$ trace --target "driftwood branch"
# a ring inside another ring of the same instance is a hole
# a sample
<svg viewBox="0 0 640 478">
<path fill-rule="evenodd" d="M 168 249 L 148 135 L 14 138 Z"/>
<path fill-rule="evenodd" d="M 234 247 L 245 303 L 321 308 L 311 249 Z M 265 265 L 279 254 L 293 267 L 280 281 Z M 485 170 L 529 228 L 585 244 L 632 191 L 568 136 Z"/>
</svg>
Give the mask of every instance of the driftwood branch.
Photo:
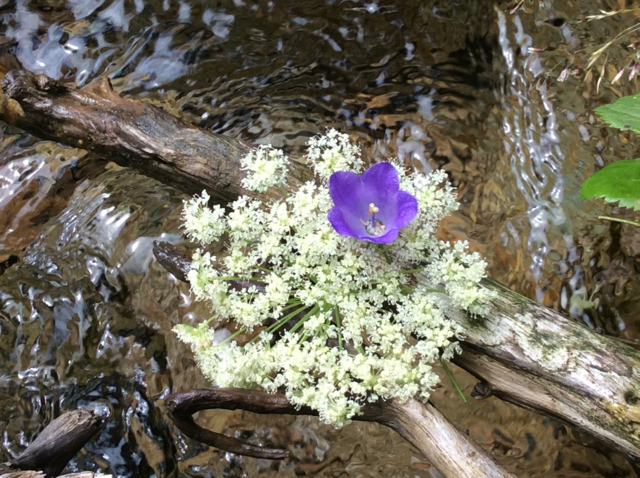
<svg viewBox="0 0 640 478">
<path fill-rule="evenodd" d="M 459 364 L 483 380 L 484 391 L 559 419 L 588 433 L 632 457 L 640 457 L 640 353 L 620 342 L 597 334 L 583 325 L 569 320 L 549 309 L 542 307 L 488 279 L 483 286 L 498 291 L 498 298 L 492 302 L 489 313 L 482 317 L 472 318 L 460 312 L 451 314 L 451 318 L 460 322 L 467 332 L 463 347 L 467 351 L 456 360 Z M 0 98 L 0 105 L 12 105 L 0 110 L 0 118 L 37 135 L 75 146 L 81 146 L 190 193 L 206 188 L 216 200 L 225 201 L 244 193 L 239 159 L 248 149 L 243 143 L 194 128 L 160 109 L 136 100 L 121 98 L 112 91 L 106 79 L 80 91 L 22 71 L 9 72 L 1 85 L 6 96 Z M 303 165 L 293 163 L 292 183 L 311 178 Z"/>
<path fill-rule="evenodd" d="M 355 416 L 354 420 L 378 422 L 395 430 L 422 452 L 425 456 L 445 477 L 487 478 L 509 478 L 515 476 L 498 464 L 481 448 L 453 425 L 430 403 L 424 404 L 411 399 L 403 404 L 394 399 L 385 402 L 363 406 L 361 415 Z M 286 450 L 268 449 L 249 444 L 205 429 L 196 424 L 192 417 L 193 413 L 209 409 L 243 410 L 265 414 L 318 415 L 315 411 L 307 407 L 296 408 L 282 395 L 239 389 L 196 389 L 170 395 L 164 400 L 168 410 L 177 427 L 188 436 L 209 445 L 240 454 L 268 459 L 281 459 L 289 456 Z"/>
<path fill-rule="evenodd" d="M 9 463 L 8 467 L 4 469 L 0 468 L 0 478 L 4 476 L 13 476 L 22 478 L 42 476 L 58 476 L 69 462 L 82 448 L 103 426 L 103 418 L 91 410 L 83 409 L 78 409 L 63 414 L 51 422 L 25 450 L 20 456 Z M 77 476 L 94 476 L 81 474 Z"/>
</svg>

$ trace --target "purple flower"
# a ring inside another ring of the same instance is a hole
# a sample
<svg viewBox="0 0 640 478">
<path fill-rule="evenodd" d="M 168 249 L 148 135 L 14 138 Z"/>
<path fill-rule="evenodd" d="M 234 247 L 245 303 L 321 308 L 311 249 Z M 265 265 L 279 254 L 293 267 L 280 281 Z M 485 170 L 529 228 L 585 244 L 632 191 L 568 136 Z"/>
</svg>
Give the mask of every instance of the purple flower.
<svg viewBox="0 0 640 478">
<path fill-rule="evenodd" d="M 399 179 L 396 169 L 389 162 L 382 162 L 373 165 L 361 175 L 351 172 L 339 171 L 332 174 L 329 181 L 329 190 L 335 205 L 328 214 L 329 221 L 339 234 L 377 243 L 391 243 L 396 239 L 399 229 L 410 223 L 417 214 L 417 199 L 405 191 L 399 191 Z"/>
</svg>

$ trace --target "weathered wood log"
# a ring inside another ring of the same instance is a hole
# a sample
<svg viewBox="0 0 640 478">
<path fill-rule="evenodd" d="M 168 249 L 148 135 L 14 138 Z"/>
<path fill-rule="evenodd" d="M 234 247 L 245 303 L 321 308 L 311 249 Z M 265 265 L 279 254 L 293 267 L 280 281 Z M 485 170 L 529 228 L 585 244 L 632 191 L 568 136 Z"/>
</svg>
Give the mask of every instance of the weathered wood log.
<svg viewBox="0 0 640 478">
<path fill-rule="evenodd" d="M 498 464 L 478 445 L 453 425 L 430 403 L 424 404 L 411 399 L 404 403 L 393 400 L 362 406 L 362 414 L 357 416 L 354 420 L 378 422 L 395 430 L 422 452 L 427 459 L 446 477 L 483 478 L 516 477 Z M 165 405 L 179 429 L 188 436 L 204 443 L 236 453 L 267 459 L 281 459 L 289 456 L 286 450 L 268 449 L 246 443 L 205 429 L 196 424 L 192 417 L 195 412 L 210 409 L 244 410 L 264 414 L 316 415 L 317 412 L 307 407 L 295 407 L 283 395 L 240 389 L 196 389 L 173 394 L 165 397 Z"/>
<path fill-rule="evenodd" d="M 612 447 L 636 458 L 640 456 L 640 351 L 612 338 L 600 335 L 583 325 L 575 322 L 514 292 L 493 280 L 485 279 L 483 286 L 498 293 L 491 303 L 489 313 L 481 317 L 473 318 L 461 312 L 453 313 L 449 316 L 461 323 L 467 332 L 462 348 L 466 351 L 453 361 L 484 381 L 496 396 L 556 418 L 591 434 Z"/>
<path fill-rule="evenodd" d="M 42 472 L 44 476 L 58 476 L 68 463 L 103 425 L 103 418 L 93 411 L 85 409 L 77 409 L 63 414 L 48 424 L 45 428 L 20 456 L 9 463 L 8 470 L 13 469 L 13 473 L 22 473 L 14 476 L 25 478 L 29 475 L 24 472 Z M 0 476 L 4 473 L 0 469 Z"/>
<path fill-rule="evenodd" d="M 158 107 L 139 101 L 123 98 L 114 92 L 108 79 L 104 78 L 80 90 L 68 87 L 43 75 L 37 75 L 21 70 L 11 70 L 1 82 L 4 95 L 0 97 L 0 119 L 42 138 L 53 140 L 94 152 L 104 158 L 138 171 L 191 194 L 207 189 L 214 201 L 226 202 L 245 192 L 241 186 L 242 175 L 238 174 L 241 159 L 249 150 L 249 146 L 241 141 L 204 131 L 173 116 Z M 304 173 L 294 164 L 292 179 Z"/>
<path fill-rule="evenodd" d="M 640 457 L 640 384 L 638 380 L 639 352 L 615 340 L 601 336 L 581 324 L 569 320 L 491 281 L 485 281 L 484 286 L 499 292 L 486 316 L 473 318 L 461 313 L 452 313 L 451 317 L 461 323 L 468 332 L 462 346 L 469 352 L 456 359 L 462 366 L 484 380 L 488 388 L 499 397 L 531 408 L 564 421 L 592 435 L 618 450 L 635 457 Z M 1 85 L 8 99 L 18 101 L 22 116 L 0 113 L 0 118 L 38 135 L 76 146 L 81 142 L 82 146 L 190 193 L 206 188 L 216 200 L 225 201 L 244 193 L 239 158 L 248 150 L 243 143 L 199 130 L 179 120 L 160 109 L 136 100 L 121 98 L 110 89 L 107 79 L 80 91 L 28 73 L 9 72 Z M 294 163 L 293 183 L 312 177 L 302 164 Z"/>
</svg>

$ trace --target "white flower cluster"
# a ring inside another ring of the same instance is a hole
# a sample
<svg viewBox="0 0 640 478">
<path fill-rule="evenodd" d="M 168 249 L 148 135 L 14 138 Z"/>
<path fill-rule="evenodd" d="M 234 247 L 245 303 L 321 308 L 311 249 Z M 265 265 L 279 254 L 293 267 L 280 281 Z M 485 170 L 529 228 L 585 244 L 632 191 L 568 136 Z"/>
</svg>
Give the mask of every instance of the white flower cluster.
<svg viewBox="0 0 640 478">
<path fill-rule="evenodd" d="M 341 133 L 334 129 L 330 129 L 325 135 L 312 138 L 308 143 L 308 148 L 307 157 L 314 166 L 315 174 L 322 180 L 327 180 L 335 171 L 346 170 L 360 171 L 362 163 L 358 146 L 350 143 L 348 135 Z"/>
<path fill-rule="evenodd" d="M 243 186 L 248 189 L 260 192 L 265 192 L 274 184 L 284 184 L 286 179 L 287 167 L 287 159 L 282 151 L 269 145 L 263 145 L 252 151 L 241 160 L 241 168 L 248 173 L 242 182 Z"/>
<path fill-rule="evenodd" d="M 204 373 L 220 387 L 259 387 L 270 392 L 283 391 L 293 404 L 315 408 L 323 421 L 339 427 L 360 411 L 361 404 L 381 399 L 417 397 L 427 399 L 438 378 L 429 365 L 440 358 L 450 358 L 457 348 L 456 340 L 464 331 L 444 315 L 448 308 L 464 308 L 478 313 L 489 297 L 479 284 L 487 266 L 477 254 L 468 254 L 465 243 L 447 244 L 433 238 L 439 221 L 458 207 L 444 172 L 408 175 L 398 166 L 401 188 L 418 198 L 418 214 L 392 244 L 376 244 L 337 234 L 326 217 L 333 204 L 326 183 L 334 170 L 361 170 L 359 149 L 348 142 L 347 136 L 332 130 L 325 136 L 311 140 L 308 157 L 320 181 L 310 182 L 280 199 L 264 202 L 244 196 L 229 205 L 228 211 L 206 208 L 207 194 L 186 203 L 184 217 L 187 234 L 204 245 L 220 239 L 225 245 L 225 255 L 218 258 L 200 250 L 195 254 L 189 275 L 192 291 L 199 300 L 209 301 L 217 320 L 227 319 L 237 331 L 223 340 L 206 321 L 198 327 L 177 326 L 179 337 L 191 344 Z M 243 161 L 248 174 L 245 187 L 258 191 L 283 184 L 287 172 L 285 155 L 272 149 L 260 149 Z"/>
</svg>

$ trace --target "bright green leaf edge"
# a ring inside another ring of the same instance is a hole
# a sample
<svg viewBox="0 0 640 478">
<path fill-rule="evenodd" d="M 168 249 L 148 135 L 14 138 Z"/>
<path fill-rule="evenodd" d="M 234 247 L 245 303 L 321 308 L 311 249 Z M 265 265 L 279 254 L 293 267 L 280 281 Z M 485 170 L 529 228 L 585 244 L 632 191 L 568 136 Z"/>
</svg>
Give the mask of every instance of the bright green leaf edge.
<svg viewBox="0 0 640 478">
<path fill-rule="evenodd" d="M 640 133 L 640 94 L 626 96 L 618 99 L 612 104 L 604 105 L 596 108 L 596 112 L 608 125 L 624 130 L 631 130 L 636 133 Z"/>
<path fill-rule="evenodd" d="M 587 179 L 583 184 L 580 193 L 580 199 L 597 198 L 601 197 L 610 203 L 619 202 L 619 206 L 640 210 L 640 158 L 637 159 L 617 161 L 605 167 Z"/>
</svg>

